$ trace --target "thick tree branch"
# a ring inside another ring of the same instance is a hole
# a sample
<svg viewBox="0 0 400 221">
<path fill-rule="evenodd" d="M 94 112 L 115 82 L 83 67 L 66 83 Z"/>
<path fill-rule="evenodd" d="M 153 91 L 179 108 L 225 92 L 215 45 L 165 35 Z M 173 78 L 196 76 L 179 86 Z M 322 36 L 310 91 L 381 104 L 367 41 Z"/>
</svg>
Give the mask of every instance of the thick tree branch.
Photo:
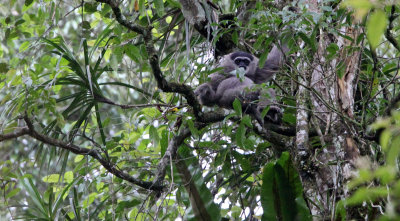
<svg viewBox="0 0 400 221">
<path fill-rule="evenodd" d="M 264 139 L 272 144 L 273 144 L 274 150 L 279 153 L 281 153 L 288 150 L 289 149 L 289 145 L 287 141 L 289 140 L 288 138 L 278 134 L 272 131 L 268 130 L 265 129 L 260 126 L 261 127 L 255 127 L 254 132 Z"/>
<path fill-rule="evenodd" d="M 21 128 L 23 129 L 17 130 L 16 131 L 6 134 L 0 134 L 0 142 L 8 140 L 17 138 L 24 135 L 29 134 L 29 129 L 26 127 Z"/>
<path fill-rule="evenodd" d="M 173 82 L 168 82 L 163 75 L 159 65 L 159 57 L 156 52 L 154 47 L 154 43 L 151 35 L 145 35 L 144 37 L 147 51 L 149 58 L 149 62 L 151 67 L 158 86 L 162 91 L 166 92 L 170 92 L 182 94 L 184 96 L 188 103 L 193 109 L 194 114 L 196 118 L 200 121 L 202 121 L 202 117 L 200 115 L 201 107 L 197 100 L 191 87 L 187 85 Z"/>
<path fill-rule="evenodd" d="M 118 22 L 130 30 L 142 35 L 143 36 L 150 65 L 158 86 L 162 91 L 167 92 L 178 93 L 184 96 L 189 104 L 192 108 L 197 121 L 202 122 L 197 125 L 198 129 L 207 125 L 202 123 L 210 123 L 219 121 L 224 119 L 225 115 L 217 112 L 213 112 L 205 114 L 201 112 L 201 107 L 194 95 L 192 88 L 187 85 L 173 82 L 168 82 L 165 78 L 160 68 L 159 61 L 159 57 L 154 47 L 154 42 L 151 32 L 152 27 L 145 28 L 134 25 L 126 20 L 121 13 L 118 2 L 111 0 L 96 0 L 96 1 L 108 4 L 112 9 Z M 153 186 L 162 186 L 161 184 L 164 180 L 166 168 L 169 164 L 170 160 L 175 159 L 177 150 L 178 148 L 191 133 L 188 128 L 183 128 L 179 133 L 172 138 L 164 155 L 159 163 L 156 177 Z M 198 2 L 186 1 L 181 0 L 183 14 L 188 21 L 193 24 L 198 31 L 209 39 L 211 37 L 207 26 L 208 22 L 206 21 L 204 9 L 200 6 Z M 263 133 L 264 136 L 269 139 L 273 139 L 273 136 L 269 133 Z M 275 140 L 275 142 L 283 144 L 280 140 Z M 225 46 L 229 44 L 221 43 Z M 226 51 L 225 49 L 219 49 Z"/>
<path fill-rule="evenodd" d="M 197 121 L 205 123 L 211 123 L 223 120 L 225 115 L 216 112 L 206 113 L 207 114 L 201 112 L 201 107 L 196 98 L 191 87 L 187 85 L 173 82 L 168 82 L 165 78 L 159 66 L 159 58 L 154 47 L 154 43 L 151 32 L 152 27 L 146 28 L 134 25 L 132 22 L 128 22 L 121 12 L 117 1 L 111 0 L 96 0 L 96 1 L 108 4 L 112 9 L 118 22 L 130 30 L 143 35 L 149 59 L 150 65 L 158 86 L 162 91 L 167 92 L 178 93 L 184 96 L 188 103 L 192 108 Z M 203 8 L 199 7 L 198 3 L 189 4 L 190 2 L 181 0 L 183 14 L 187 20 L 198 28 L 200 27 L 204 31 L 206 28 L 205 17 Z M 123 108 L 129 108 L 129 106 L 117 105 Z M 229 45 L 224 43 L 220 43 L 224 45 Z M 200 31 L 200 33 L 205 34 L 205 33 Z M 277 130 L 276 132 L 280 131 L 283 130 Z M 109 102 L 105 102 L 110 104 Z"/>
<path fill-rule="evenodd" d="M 111 7 L 118 22 L 130 30 L 142 35 L 144 39 L 150 65 L 154 76 L 157 82 L 158 87 L 165 92 L 178 93 L 184 96 L 188 103 L 192 107 L 195 116 L 199 121 L 203 121 L 200 115 L 201 109 L 200 105 L 195 97 L 195 96 L 191 87 L 187 85 L 173 82 L 168 82 L 165 78 L 160 68 L 159 63 L 159 57 L 154 47 L 154 43 L 151 32 L 152 27 L 150 26 L 145 28 L 140 26 L 135 25 L 131 22 L 126 20 L 126 19 L 122 14 L 119 8 L 119 3 L 114 0 L 96 0 L 97 2 L 106 3 Z"/>
<path fill-rule="evenodd" d="M 146 32 L 152 29 L 147 29 L 141 26 L 139 26 L 130 21 L 127 20 L 123 14 L 122 14 L 120 9 L 119 8 L 119 2 L 121 1 L 109 0 L 96 0 L 97 2 L 104 3 L 108 4 L 111 8 L 117 20 L 120 24 L 124 26 L 130 30 L 135 32 L 139 34 L 146 35 L 150 33 Z"/>
<path fill-rule="evenodd" d="M 6 134 L 0 134 L 0 142 L 3 141 L 17 138 L 24 135 L 27 135 L 43 143 L 61 148 L 80 155 L 88 155 L 94 158 L 109 172 L 118 177 L 131 183 L 139 186 L 146 189 L 160 191 L 163 189 L 163 185 L 156 185 L 150 182 L 139 180 L 124 172 L 116 168 L 114 164 L 109 161 L 104 159 L 101 155 L 98 150 L 94 149 L 83 148 L 71 143 L 70 143 L 55 139 L 37 132 L 34 127 L 30 119 L 27 116 L 23 116 L 27 126 L 23 128 L 12 133 Z"/>
</svg>

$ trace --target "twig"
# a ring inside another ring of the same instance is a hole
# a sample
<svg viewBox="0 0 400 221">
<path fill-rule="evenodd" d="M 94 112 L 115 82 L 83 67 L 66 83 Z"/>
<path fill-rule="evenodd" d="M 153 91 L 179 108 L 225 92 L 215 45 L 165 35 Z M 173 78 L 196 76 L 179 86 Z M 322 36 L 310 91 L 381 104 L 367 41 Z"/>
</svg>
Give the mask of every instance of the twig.
<svg viewBox="0 0 400 221">
<path fill-rule="evenodd" d="M 26 114 L 23 118 L 27 126 L 23 128 L 12 133 L 4 134 L 0 134 L 0 142 L 7 140 L 14 139 L 22 136 L 27 135 L 43 143 L 61 148 L 80 155 L 88 155 L 94 158 L 109 172 L 118 177 L 131 183 L 139 186 L 146 189 L 160 191 L 164 188 L 164 186 L 155 184 L 153 182 L 143 181 L 135 178 L 130 175 L 129 174 L 118 169 L 116 167 L 113 163 L 104 159 L 98 151 L 97 149 L 91 149 L 80 147 L 74 144 L 63 141 L 47 136 L 36 131 L 30 119 Z"/>
<path fill-rule="evenodd" d="M 172 108 L 177 106 L 172 105 L 159 103 L 151 104 L 137 104 L 133 105 L 123 104 L 118 104 L 104 97 L 100 97 L 95 95 L 95 100 L 99 102 L 108 104 L 120 107 L 120 108 L 125 109 L 141 108 L 158 106 L 163 107 L 168 107 Z M 184 106 L 180 106 L 176 108 L 180 108 Z"/>
<path fill-rule="evenodd" d="M 392 5 L 391 10 L 391 14 L 389 18 L 389 24 L 387 30 L 386 28 L 385 36 L 392 45 L 399 51 L 400 51 L 400 47 L 398 42 L 397 41 L 393 36 L 391 32 L 391 31 L 393 28 L 393 21 L 399 16 L 395 14 L 395 5 Z"/>
<path fill-rule="evenodd" d="M 130 30 L 142 35 L 145 43 L 146 50 L 148 54 L 149 63 L 151 67 L 154 76 L 157 82 L 158 87 L 164 92 L 178 93 L 184 96 L 188 103 L 193 109 L 193 112 L 197 120 L 204 123 L 204 119 L 201 114 L 201 107 L 196 98 L 191 87 L 187 85 L 173 82 L 168 82 L 165 78 L 159 64 L 159 57 L 154 47 L 154 43 L 151 31 L 153 27 L 152 26 L 144 27 L 136 25 L 129 21 L 123 16 L 119 7 L 119 3 L 114 0 L 96 0 L 97 2 L 106 3 L 111 7 L 118 22 Z"/>
</svg>

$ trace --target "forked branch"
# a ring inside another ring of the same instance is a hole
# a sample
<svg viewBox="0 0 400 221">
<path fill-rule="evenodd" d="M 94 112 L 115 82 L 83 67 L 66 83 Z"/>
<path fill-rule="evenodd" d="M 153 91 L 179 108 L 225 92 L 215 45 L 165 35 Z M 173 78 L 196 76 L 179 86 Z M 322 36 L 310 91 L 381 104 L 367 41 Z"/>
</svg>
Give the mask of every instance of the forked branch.
<svg viewBox="0 0 400 221">
<path fill-rule="evenodd" d="M 143 181 L 135 178 L 127 173 L 122 171 L 116 167 L 116 165 L 104 158 L 101 154 L 97 149 L 91 149 L 80 147 L 74 144 L 49 137 L 36 131 L 32 122 L 30 118 L 26 114 L 23 118 L 27 126 L 20 129 L 11 133 L 5 134 L 0 134 L 0 142 L 12 139 L 15 139 L 22 136 L 27 135 L 45 144 L 52 146 L 58 147 L 80 155 L 87 155 L 92 157 L 98 161 L 106 170 L 116 176 L 133 184 L 137 185 L 146 189 L 160 191 L 163 189 L 163 185 L 156 185 L 151 182 L 147 181 Z"/>
</svg>

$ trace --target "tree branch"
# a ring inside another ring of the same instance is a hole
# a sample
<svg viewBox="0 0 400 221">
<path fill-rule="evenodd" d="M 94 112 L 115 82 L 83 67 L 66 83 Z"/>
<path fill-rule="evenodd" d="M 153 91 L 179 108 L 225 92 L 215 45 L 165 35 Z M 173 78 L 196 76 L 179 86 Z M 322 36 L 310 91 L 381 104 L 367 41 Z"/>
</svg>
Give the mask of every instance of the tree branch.
<svg viewBox="0 0 400 221">
<path fill-rule="evenodd" d="M 29 129 L 27 127 L 23 127 L 22 129 L 15 131 L 11 133 L 5 134 L 0 134 L 0 142 L 8 140 L 17 138 L 24 135 L 29 134 Z"/>
<path fill-rule="evenodd" d="M 108 104 L 120 107 L 122 109 L 142 108 L 149 107 L 160 106 L 165 107 L 169 107 L 171 108 L 176 107 L 176 106 L 168 104 L 159 103 L 153 104 L 136 104 L 132 105 L 126 104 L 118 104 L 107 98 L 100 96 L 99 96 L 95 94 L 94 96 L 95 100 L 99 102 Z"/>
<path fill-rule="evenodd" d="M 6 134 L 0 134 L 0 142 L 20 137 L 20 136 L 27 135 L 43 143 L 61 148 L 72 152 L 76 154 L 83 155 L 88 155 L 94 158 L 109 172 L 118 177 L 131 183 L 139 186 L 146 189 L 160 191 L 165 187 L 161 185 L 152 184 L 153 182 L 139 180 L 124 172 L 116 168 L 114 164 L 109 161 L 104 159 L 101 155 L 98 150 L 94 149 L 83 148 L 76 145 L 59 140 L 53 138 L 42 134 L 37 132 L 34 127 L 30 119 L 26 115 L 22 118 L 25 120 L 27 127 L 23 127 L 23 128 L 12 133 Z"/>
<path fill-rule="evenodd" d="M 167 150 L 166 151 L 164 155 L 161 159 L 157 167 L 157 172 L 156 177 L 154 180 L 154 185 L 162 185 L 162 183 L 165 177 L 166 171 L 167 166 L 168 166 L 170 161 L 176 158 L 178 147 L 183 143 L 185 139 L 191 135 L 191 134 L 190 130 L 186 127 L 181 127 L 181 129 L 178 134 L 174 136 L 168 144 Z"/>
<path fill-rule="evenodd" d="M 187 85 L 173 82 L 168 82 L 165 78 L 161 70 L 159 63 L 159 57 L 155 50 L 151 32 L 152 27 L 150 26 L 146 28 L 136 26 L 126 20 L 121 13 L 118 2 L 114 0 L 95 0 L 98 2 L 106 3 L 111 7 L 118 22 L 130 30 L 142 35 L 144 40 L 148 57 L 149 63 L 151 67 L 153 75 L 157 82 L 158 87 L 165 92 L 169 92 L 178 93 L 184 96 L 188 103 L 192 108 L 197 121 L 201 123 L 197 124 L 198 129 L 207 125 L 203 123 L 210 123 L 219 121 L 224 119 L 225 115 L 217 112 L 212 112 L 205 114 L 201 112 L 201 107 L 194 95 L 192 88 Z M 161 186 L 165 176 L 166 167 L 168 166 L 171 159 L 175 159 L 178 147 L 183 143 L 185 139 L 191 135 L 190 129 L 182 127 L 181 131 L 169 142 L 167 150 L 159 163 L 156 177 L 153 186 Z M 210 41 L 210 35 L 206 25 L 209 23 L 206 21 L 204 9 L 196 2 L 192 2 L 191 0 L 181 0 L 182 7 L 182 11 L 186 19 L 195 26 L 195 27 L 202 35 L 207 37 Z M 269 132 L 262 134 L 272 140 L 273 136 Z M 278 143 L 280 140 L 276 140 Z"/>
<path fill-rule="evenodd" d="M 197 31 L 199 33 L 205 38 L 210 41 L 214 40 L 213 39 L 212 30 L 210 24 L 216 21 L 209 21 L 208 18 L 211 18 L 213 14 L 211 7 L 206 4 L 201 4 L 201 1 L 193 0 L 178 0 L 182 7 L 181 8 L 182 13 L 185 18 Z M 216 54 L 219 55 L 223 55 L 229 53 L 235 46 L 234 42 L 232 41 L 231 32 L 226 32 L 217 40 L 215 44 Z M 228 20 L 233 20 L 234 16 L 229 15 L 224 17 L 230 19 Z M 224 20 L 223 15 L 219 20 Z M 205 16 L 209 12 L 210 16 Z M 205 10 L 209 10 L 206 14 Z"/>
<path fill-rule="evenodd" d="M 151 30 L 152 29 L 147 29 L 141 26 L 136 25 L 132 22 L 127 20 L 123 14 L 122 14 L 120 9 L 119 8 L 119 1 L 111 0 L 95 0 L 100 3 L 105 3 L 109 5 L 113 11 L 114 14 L 117 20 L 120 24 L 133 31 L 139 34 L 146 35 L 147 35 L 149 30 Z"/>
<path fill-rule="evenodd" d="M 157 82 L 158 87 L 164 92 L 178 93 L 184 96 L 188 103 L 193 109 L 194 114 L 197 119 L 202 122 L 202 118 L 200 115 L 201 111 L 201 107 L 196 98 L 191 87 L 187 85 L 173 82 L 168 82 L 165 78 L 160 68 L 159 63 L 159 58 L 154 47 L 154 42 L 152 38 L 151 29 L 154 28 L 150 26 L 145 28 L 140 26 L 135 25 L 131 22 L 126 20 L 126 19 L 122 14 L 119 8 L 119 3 L 114 0 L 96 0 L 97 2 L 106 3 L 111 7 L 118 22 L 130 30 L 142 35 L 144 39 L 150 65 L 154 76 Z"/>
<path fill-rule="evenodd" d="M 385 36 L 392 45 L 399 51 L 400 51 L 400 47 L 398 42 L 397 41 L 393 36 L 391 32 L 391 31 L 393 28 L 393 22 L 398 16 L 399 15 L 395 15 L 395 5 L 392 5 L 391 10 L 391 14 L 389 18 L 389 24 L 387 30 L 386 28 Z"/>
</svg>

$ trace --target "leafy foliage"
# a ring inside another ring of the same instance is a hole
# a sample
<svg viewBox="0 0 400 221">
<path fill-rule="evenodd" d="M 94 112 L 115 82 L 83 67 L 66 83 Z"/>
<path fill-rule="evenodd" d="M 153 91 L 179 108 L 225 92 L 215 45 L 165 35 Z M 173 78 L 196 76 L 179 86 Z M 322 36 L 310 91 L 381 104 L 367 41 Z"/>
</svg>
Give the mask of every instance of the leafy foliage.
<svg viewBox="0 0 400 221">
<path fill-rule="evenodd" d="M 300 181 L 300 178 L 296 170 L 292 165 L 289 153 L 284 152 L 280 158 L 276 163 L 269 163 L 264 167 L 261 191 L 261 200 L 264 212 L 263 216 L 263 220 L 311 220 L 311 215 L 308 209 L 305 201 L 303 197 L 302 185 Z"/>
<path fill-rule="evenodd" d="M 251 117 L 243 113 L 240 103 L 237 99 L 223 121 L 202 127 L 182 93 L 165 93 L 151 63 L 156 58 L 164 81 L 188 85 L 193 88 L 206 81 L 208 76 L 222 70 L 215 68 L 214 57 L 221 49 L 220 42 L 229 42 L 234 46 L 257 55 L 263 64 L 275 39 L 288 39 L 288 46 L 296 55 L 282 74 L 276 77 L 274 85 L 269 82 L 259 87 L 274 87 L 284 110 L 283 116 L 284 126 L 292 127 L 296 125 L 296 85 L 301 68 L 309 65 L 320 55 L 328 61 L 335 61 L 337 77 L 344 77 L 346 56 L 342 56 L 340 43 L 334 42 L 328 45 L 325 52 L 319 54 L 321 30 L 353 42 L 369 42 L 358 46 L 346 46 L 346 52 L 363 51 L 355 102 L 355 127 L 366 133 L 368 125 L 385 112 L 385 108 L 398 90 L 398 54 L 382 36 L 386 35 L 387 25 L 397 27 L 388 6 L 379 5 L 367 0 L 345 1 L 341 6 L 353 8 L 357 20 L 366 17 L 366 24 L 353 24 L 352 13 L 325 0 L 320 13 L 309 12 L 305 6 L 296 12 L 283 8 L 272 7 L 269 2 L 258 1 L 246 17 L 232 16 L 246 5 L 245 1 L 213 1 L 217 6 L 205 5 L 208 36 L 202 36 L 185 17 L 180 3 L 173 0 L 153 0 L 117 1 L 127 25 L 119 21 L 112 5 L 91 1 L 31 1 L 14 0 L 0 4 L 0 134 L 13 134 L 26 125 L 21 116 L 28 115 L 36 131 L 52 139 L 95 151 L 114 171 L 105 168 L 104 163 L 86 154 L 79 155 L 53 144 L 42 142 L 33 136 L 21 136 L 1 142 L 0 152 L 3 157 L 0 167 L 1 195 L 0 218 L 10 219 L 63 220 L 196 220 L 219 220 L 223 219 L 240 220 L 258 219 L 269 220 L 311 220 L 299 176 L 288 152 L 290 147 L 267 142 L 253 124 Z M 378 144 L 370 144 L 375 153 L 370 153 L 382 166 L 363 168 L 348 187 L 355 192 L 351 197 L 339 202 L 336 213 L 343 218 L 347 208 L 369 202 L 369 210 L 376 204 L 385 211 L 382 218 L 397 219 L 398 177 L 398 112 L 383 121 L 378 121 L 376 128 L 384 129 L 381 139 L 382 152 Z M 126 177 L 152 183 L 158 176 L 160 163 L 182 130 L 187 128 L 189 135 L 183 138 L 172 164 L 167 164 L 163 191 L 151 191 L 133 184 Z M 367 30 L 355 40 L 340 30 L 350 26 Z M 315 152 L 325 147 L 320 140 L 313 139 L 312 147 Z M 127 30 L 130 25 L 150 33 L 150 40 L 142 33 Z M 292 139 L 274 134 L 280 143 L 287 143 Z M 125 179 L 115 176 L 115 171 L 125 171 Z M 214 20 L 214 13 L 221 13 L 222 21 Z M 155 58 L 151 51 L 150 46 L 154 47 Z M 396 5 L 394 13 L 400 13 Z"/>
</svg>

